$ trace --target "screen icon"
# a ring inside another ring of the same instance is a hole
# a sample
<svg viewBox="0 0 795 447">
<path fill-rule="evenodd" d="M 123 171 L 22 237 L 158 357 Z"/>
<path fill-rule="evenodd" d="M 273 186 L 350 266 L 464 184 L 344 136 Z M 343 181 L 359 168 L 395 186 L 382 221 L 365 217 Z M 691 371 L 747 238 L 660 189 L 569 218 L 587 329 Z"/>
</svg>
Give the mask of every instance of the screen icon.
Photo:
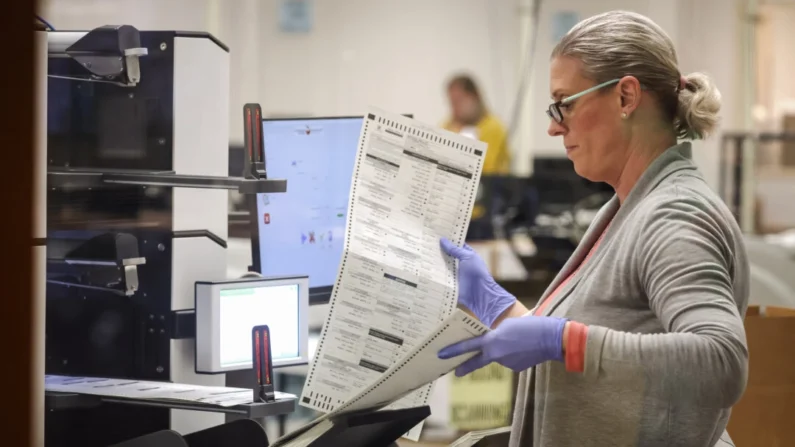
<svg viewBox="0 0 795 447">
<path fill-rule="evenodd" d="M 270 214 L 268 213 L 264 213 L 264 219 L 263 217 L 264 223 L 265 225 L 270 224 Z"/>
</svg>

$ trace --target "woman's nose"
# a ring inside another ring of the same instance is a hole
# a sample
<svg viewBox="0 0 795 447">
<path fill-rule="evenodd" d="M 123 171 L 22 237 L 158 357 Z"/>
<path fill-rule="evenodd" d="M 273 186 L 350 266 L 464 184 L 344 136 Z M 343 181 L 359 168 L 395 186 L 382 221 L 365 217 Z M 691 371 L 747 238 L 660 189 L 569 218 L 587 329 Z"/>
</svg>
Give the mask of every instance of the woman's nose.
<svg viewBox="0 0 795 447">
<path fill-rule="evenodd" d="M 553 119 L 550 119 L 550 123 L 548 129 L 548 134 L 551 136 L 558 136 L 563 135 L 565 131 L 565 127 L 564 126 Z"/>
</svg>

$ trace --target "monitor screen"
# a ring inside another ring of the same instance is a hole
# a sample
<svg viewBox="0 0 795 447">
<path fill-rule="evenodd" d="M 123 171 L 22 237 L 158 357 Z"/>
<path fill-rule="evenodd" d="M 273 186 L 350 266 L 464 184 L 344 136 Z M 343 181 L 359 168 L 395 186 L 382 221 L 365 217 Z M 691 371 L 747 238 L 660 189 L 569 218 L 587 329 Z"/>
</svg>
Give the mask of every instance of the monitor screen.
<svg viewBox="0 0 795 447">
<path fill-rule="evenodd" d="M 271 336 L 272 361 L 296 359 L 300 356 L 298 330 L 299 296 L 297 283 L 273 286 L 261 286 L 224 290 L 220 290 L 220 364 L 222 368 L 238 368 L 251 365 L 252 358 L 251 343 L 251 331 L 253 327 L 264 324 L 268 324 Z"/>
<path fill-rule="evenodd" d="M 343 247 L 351 179 L 363 117 L 352 117 L 263 120 L 263 131 L 267 172 L 274 178 L 287 179 L 287 193 L 259 194 L 256 199 L 257 236 L 252 237 L 254 268 L 263 275 L 308 275 L 312 302 L 327 300 L 336 278 Z"/>
<path fill-rule="evenodd" d="M 255 326 L 268 325 L 270 331 L 272 363 L 274 367 L 308 363 L 308 282 L 306 277 L 251 279 L 208 283 L 196 283 L 197 353 L 197 372 L 214 373 L 249 369 L 253 368 L 252 355 L 252 330 Z"/>
</svg>

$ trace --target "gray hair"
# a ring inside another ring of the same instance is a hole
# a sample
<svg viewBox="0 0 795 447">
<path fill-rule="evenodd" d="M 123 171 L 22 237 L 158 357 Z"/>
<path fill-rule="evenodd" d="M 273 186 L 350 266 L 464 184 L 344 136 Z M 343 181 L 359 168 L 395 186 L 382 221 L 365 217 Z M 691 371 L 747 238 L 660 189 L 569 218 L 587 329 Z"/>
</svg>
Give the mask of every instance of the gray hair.
<svg viewBox="0 0 795 447">
<path fill-rule="evenodd" d="M 722 95 L 709 77 L 702 73 L 692 73 L 685 76 L 686 84 L 680 91 L 680 74 L 674 45 L 669 36 L 653 21 L 640 14 L 624 11 L 612 11 L 591 17 L 580 22 L 556 45 L 551 57 L 566 56 L 580 60 L 583 64 L 585 77 L 600 83 L 630 75 L 636 77 L 645 90 L 653 92 L 661 104 L 666 117 L 670 119 L 679 138 L 692 139 L 704 139 L 712 133 L 717 125 Z"/>
</svg>

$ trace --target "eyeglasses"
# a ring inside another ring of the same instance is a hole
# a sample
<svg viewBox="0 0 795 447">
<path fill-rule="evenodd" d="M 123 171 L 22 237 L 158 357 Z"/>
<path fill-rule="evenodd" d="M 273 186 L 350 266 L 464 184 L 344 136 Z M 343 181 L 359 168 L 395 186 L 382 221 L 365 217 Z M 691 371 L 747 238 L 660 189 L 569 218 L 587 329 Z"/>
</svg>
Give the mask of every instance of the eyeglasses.
<svg viewBox="0 0 795 447">
<path fill-rule="evenodd" d="M 618 82 L 621 80 L 619 79 L 615 79 L 600 84 L 568 97 L 565 98 L 550 105 L 546 113 L 552 119 L 559 124 L 563 122 L 563 115 L 561 110 L 561 106 L 565 106 L 572 103 L 575 100 L 587 94 Z"/>
</svg>

